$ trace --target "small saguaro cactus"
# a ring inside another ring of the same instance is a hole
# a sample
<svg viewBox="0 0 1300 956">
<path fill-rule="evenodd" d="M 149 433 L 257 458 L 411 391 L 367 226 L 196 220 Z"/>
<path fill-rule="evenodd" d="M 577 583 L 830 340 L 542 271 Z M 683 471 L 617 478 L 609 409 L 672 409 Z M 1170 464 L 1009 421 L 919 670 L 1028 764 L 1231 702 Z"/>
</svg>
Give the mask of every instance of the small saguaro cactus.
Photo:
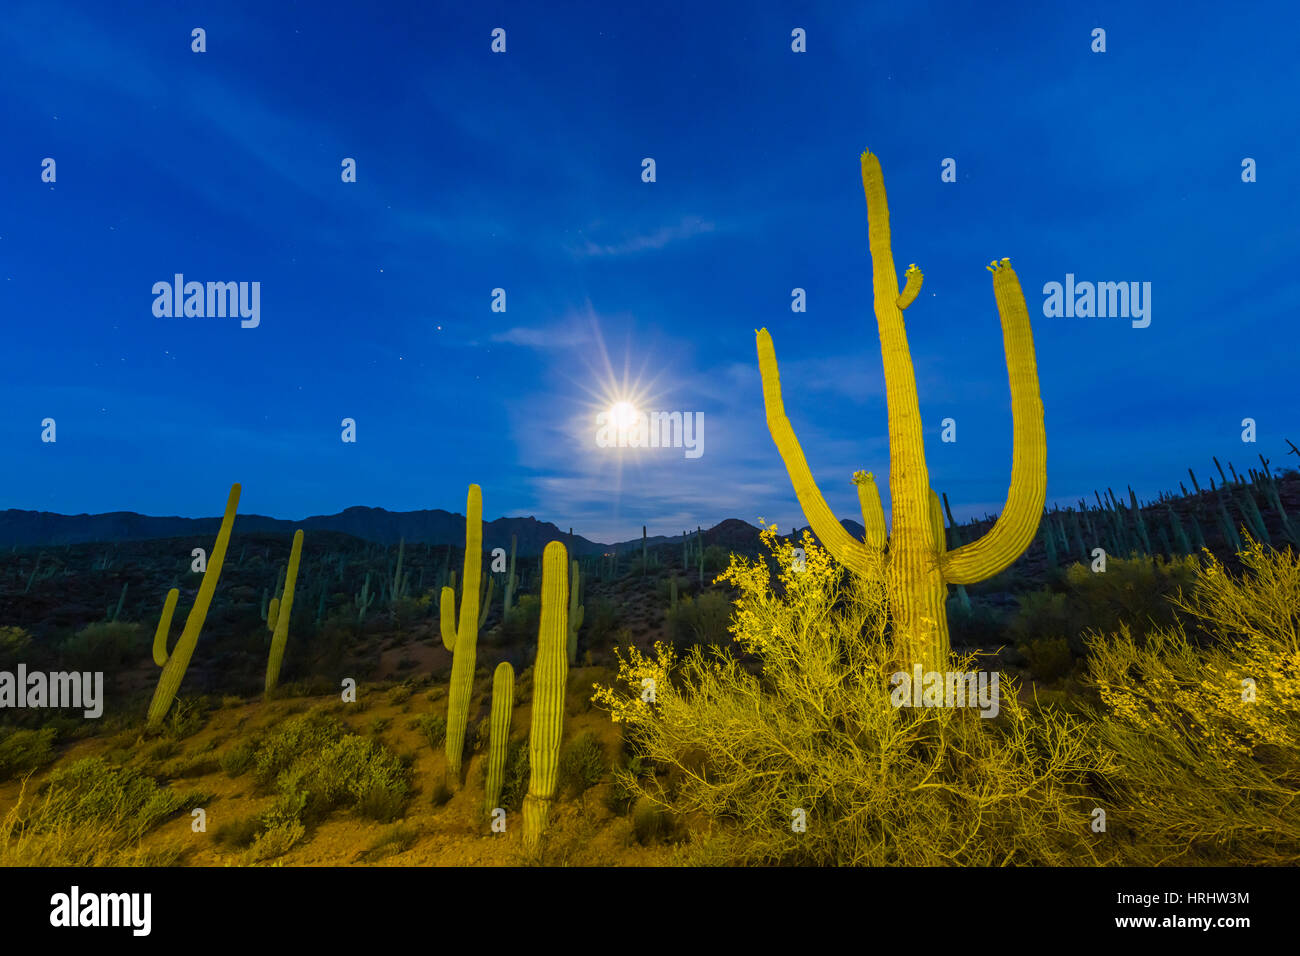
<svg viewBox="0 0 1300 956">
<path fill-rule="evenodd" d="M 355 596 L 354 601 L 358 609 L 358 626 L 363 623 L 367 610 L 374 604 L 376 597 L 374 593 L 370 591 L 370 573 L 367 572 L 361 592 Z"/>
<path fill-rule="evenodd" d="M 155 728 L 167 714 L 180 686 L 194 650 L 221 573 L 242 487 L 236 482 L 231 488 L 221 526 L 194 603 L 183 631 L 170 655 L 166 652 L 166 643 L 179 592 L 175 588 L 169 592 L 155 637 L 153 652 L 155 662 L 163 669 L 148 711 L 147 723 Z"/>
<path fill-rule="evenodd" d="M 124 603 L 128 587 L 128 583 L 124 583 L 119 599 L 115 607 L 111 605 L 107 608 L 107 616 L 109 621 L 115 622 L 119 619 Z"/>
<path fill-rule="evenodd" d="M 482 518 L 482 501 L 480 485 L 471 484 L 468 489 L 466 512 L 466 544 L 463 571 L 463 584 L 458 628 L 456 624 L 455 591 L 445 587 L 441 593 L 440 626 L 443 642 L 453 653 L 445 749 L 450 777 L 458 779 L 461 771 L 464 740 L 476 661 L 479 591 L 481 572 Z"/>
<path fill-rule="evenodd" d="M 819 491 L 784 408 L 774 347 L 767 329 L 756 332 L 767 422 L 807 521 L 831 555 L 857 575 L 885 582 L 899 663 L 908 668 L 920 663 L 926 671 L 945 671 L 950 651 L 945 604 L 948 584 L 971 584 L 991 577 L 1012 564 L 1034 540 L 1046 497 L 1046 453 L 1044 423 L 1029 316 L 1018 278 L 1007 259 L 992 263 L 993 291 L 1001 318 L 1012 402 L 1014 443 L 1009 497 L 993 528 L 978 540 L 950 551 L 942 546 L 942 527 L 935 527 L 916 383 L 902 313 L 915 302 L 924 276 L 913 264 L 906 272 L 906 285 L 900 292 L 891 248 L 888 205 L 879 160 L 869 152 L 861 154 L 861 173 L 867 205 L 875 312 L 881 342 L 888 414 L 892 532 L 885 551 L 881 523 L 872 524 L 881 503 L 872 482 L 857 483 L 868 538 L 858 542 L 836 519 Z"/>
<path fill-rule="evenodd" d="M 584 606 L 580 603 L 581 581 L 580 564 L 576 559 L 571 562 L 571 584 L 569 598 L 569 610 L 567 626 L 567 659 L 570 666 L 575 663 L 578 632 L 583 622 L 585 611 Z"/>
<path fill-rule="evenodd" d="M 532 722 L 530 734 L 530 786 L 523 805 L 525 847 L 531 852 L 537 849 L 556 790 L 559 754 L 563 730 L 564 705 L 568 673 L 566 649 L 568 625 L 568 568 L 567 551 L 561 542 L 553 541 L 545 546 L 541 595 L 541 614 L 533 684 Z"/>
<path fill-rule="evenodd" d="M 503 785 L 505 761 L 507 752 L 514 693 L 514 672 L 509 662 L 501 662 L 496 668 L 493 676 L 489 749 L 486 782 L 485 813 L 489 815 L 496 809 Z"/>
<path fill-rule="evenodd" d="M 276 688 L 288 634 L 288 630 L 294 598 L 303 540 L 303 531 L 299 528 L 294 535 L 282 599 L 279 604 L 274 633 L 269 656 L 265 682 L 264 697 L 269 698 Z"/>
</svg>

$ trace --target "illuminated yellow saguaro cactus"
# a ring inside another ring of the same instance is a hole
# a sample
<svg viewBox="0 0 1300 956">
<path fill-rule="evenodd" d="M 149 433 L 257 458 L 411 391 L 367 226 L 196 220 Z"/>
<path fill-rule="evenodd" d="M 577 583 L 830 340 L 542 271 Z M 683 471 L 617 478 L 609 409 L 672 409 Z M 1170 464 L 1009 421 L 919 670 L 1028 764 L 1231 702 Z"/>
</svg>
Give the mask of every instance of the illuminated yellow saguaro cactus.
<svg viewBox="0 0 1300 956">
<path fill-rule="evenodd" d="M 479 592 L 481 575 L 482 515 L 481 487 L 472 483 L 468 489 L 466 513 L 466 542 L 463 572 L 462 596 L 458 628 L 453 634 L 451 628 L 455 618 L 455 593 L 452 587 L 444 587 L 441 592 L 440 621 L 443 642 L 453 653 L 445 747 L 448 768 L 452 777 L 458 779 L 461 771 L 464 740 L 476 663 L 476 648 L 478 633 Z"/>
<path fill-rule="evenodd" d="M 565 545 L 553 540 L 544 548 L 540 622 L 533 683 L 532 722 L 530 734 L 530 787 L 523 804 L 524 842 L 527 850 L 534 853 L 538 850 L 556 789 L 558 777 L 558 761 L 563 731 L 565 696 L 568 674 L 567 642 L 568 630 L 568 559 Z"/>
<path fill-rule="evenodd" d="M 173 589 L 169 592 L 155 638 L 153 653 L 154 659 L 163 669 L 148 711 L 147 723 L 156 727 L 167 713 L 179 688 L 192 655 L 220 576 L 233 525 L 242 486 L 236 483 L 232 485 L 222 523 L 211 555 L 207 561 L 203 579 L 182 633 L 170 655 L 166 651 L 166 640 L 176 603 L 177 590 Z"/>
<path fill-rule="evenodd" d="M 829 552 L 854 573 L 885 580 L 901 663 L 909 668 L 918 662 L 928 670 L 944 670 L 949 652 L 945 602 L 948 584 L 969 584 L 991 577 L 1009 566 L 1034 539 L 1046 496 L 1046 455 L 1044 423 L 1029 316 L 1019 281 L 1007 258 L 991 264 L 994 294 L 1001 319 L 1012 401 L 1014 445 L 1010 489 L 1005 507 L 991 530 L 976 541 L 948 552 L 944 543 L 942 514 L 929 482 L 915 380 L 902 313 L 918 296 L 923 276 L 914 264 L 907 269 L 905 287 L 900 293 L 891 249 L 888 206 L 878 157 L 864 151 L 860 169 L 867 203 L 875 310 L 881 342 L 888 410 L 893 530 L 887 541 L 879 495 L 870 473 L 855 473 L 866 536 L 859 542 L 837 521 L 816 485 L 784 409 L 773 343 L 766 328 L 756 334 L 768 426 L 784 461 L 805 517 Z"/>
<path fill-rule="evenodd" d="M 285 580 L 282 600 L 278 604 L 272 601 L 272 610 L 267 617 L 269 621 L 274 616 L 274 630 L 264 686 L 264 697 L 268 699 L 276 689 L 286 644 L 295 591 L 303 541 L 303 530 L 298 528 L 295 533 L 292 544 L 287 574 Z"/>
</svg>

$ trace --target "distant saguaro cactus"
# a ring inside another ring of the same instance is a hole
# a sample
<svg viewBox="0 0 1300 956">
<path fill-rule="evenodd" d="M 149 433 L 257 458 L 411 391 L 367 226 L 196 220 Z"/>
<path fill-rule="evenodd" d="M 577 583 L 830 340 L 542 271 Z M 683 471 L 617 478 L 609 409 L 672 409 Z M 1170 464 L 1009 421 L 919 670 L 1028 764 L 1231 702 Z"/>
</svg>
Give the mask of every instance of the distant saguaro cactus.
<svg viewBox="0 0 1300 956">
<path fill-rule="evenodd" d="M 482 521 L 482 501 L 480 485 L 471 484 L 468 489 L 466 512 L 466 542 L 459 626 L 455 626 L 455 592 L 450 586 L 441 590 L 440 625 L 443 643 L 452 650 L 453 658 L 445 747 L 448 768 L 451 776 L 458 779 L 461 771 L 464 740 L 476 661 L 476 646 L 478 634 L 478 610 L 481 569 Z"/>
<path fill-rule="evenodd" d="M 584 620 L 585 609 L 581 603 L 581 574 L 579 561 L 575 559 L 571 564 L 571 583 L 569 597 L 567 629 L 567 659 L 570 666 L 575 663 L 578 632 Z"/>
<path fill-rule="evenodd" d="M 217 585 L 224 561 L 242 487 L 236 482 L 231 488 L 222 523 L 193 606 L 187 619 L 185 627 L 170 655 L 166 652 L 166 642 L 179 591 L 173 588 L 168 594 L 153 646 L 154 661 L 163 669 L 148 711 L 147 723 L 155 728 L 166 715 L 182 682 Z"/>
<path fill-rule="evenodd" d="M 282 599 L 279 604 L 266 673 L 264 695 L 268 699 L 277 685 L 287 638 L 288 627 L 290 622 L 303 541 L 303 531 L 299 528 L 294 535 Z"/>
<path fill-rule="evenodd" d="M 945 604 L 947 584 L 971 584 L 993 576 L 1010 565 L 1034 541 L 1046 495 L 1046 455 L 1044 423 L 1029 316 L 1018 278 L 1007 259 L 992 263 L 993 289 L 1002 323 L 1012 402 L 1014 437 L 1011 482 L 1007 503 L 990 532 L 975 541 L 950 551 L 945 547 L 941 517 L 936 525 L 915 380 L 902 314 L 916 299 L 924 277 L 914 264 L 907 271 L 905 288 L 899 290 L 891 246 L 886 194 L 878 158 L 866 151 L 861 155 L 861 173 L 867 203 L 875 311 L 880 335 L 887 393 L 892 531 L 886 553 L 878 492 L 867 473 L 855 474 L 867 537 L 859 542 L 837 521 L 816 485 L 784 408 L 773 342 L 766 328 L 757 332 L 757 347 L 768 424 L 807 520 L 830 554 L 856 574 L 885 582 L 901 665 L 922 664 L 927 671 L 944 670 L 950 653 Z"/>
<path fill-rule="evenodd" d="M 525 847 L 531 852 L 537 849 L 545 827 L 550 806 L 555 794 L 558 774 L 558 760 L 563 731 L 564 704 L 568 673 L 566 650 L 568 603 L 567 552 L 562 542 L 554 541 L 546 545 L 544 552 L 541 615 L 533 684 L 532 721 L 530 736 L 530 786 L 523 805 Z"/>
</svg>

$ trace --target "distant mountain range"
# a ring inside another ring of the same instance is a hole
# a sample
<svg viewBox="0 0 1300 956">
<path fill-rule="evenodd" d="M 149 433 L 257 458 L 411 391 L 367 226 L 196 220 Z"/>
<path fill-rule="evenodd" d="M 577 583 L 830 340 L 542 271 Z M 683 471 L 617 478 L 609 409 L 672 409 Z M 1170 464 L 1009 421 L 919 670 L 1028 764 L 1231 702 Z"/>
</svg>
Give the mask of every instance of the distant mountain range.
<svg viewBox="0 0 1300 956">
<path fill-rule="evenodd" d="M 149 516 L 131 512 L 71 515 L 11 509 L 0 512 L 0 547 L 35 547 L 94 542 L 134 541 L 195 536 L 214 536 L 220 527 L 221 517 L 189 518 L 174 516 Z M 409 543 L 464 546 L 465 516 L 438 509 L 394 513 L 381 508 L 355 506 L 334 515 L 314 516 L 296 521 L 251 514 L 237 514 L 234 534 L 264 532 L 290 535 L 296 530 L 342 532 L 367 541 L 391 545 L 402 539 Z M 539 555 L 549 541 L 561 540 L 574 555 L 595 555 L 616 550 L 622 552 L 641 547 L 641 538 L 610 544 L 595 542 L 531 517 L 502 517 L 483 524 L 484 548 L 510 547 L 512 535 L 516 537 L 519 555 Z M 717 544 L 731 551 L 757 551 L 759 529 L 739 519 L 728 519 L 704 532 L 705 545 Z M 647 537 L 649 546 L 681 543 L 681 535 Z M 863 533 L 861 526 L 846 520 L 843 525 L 860 538 Z"/>
</svg>

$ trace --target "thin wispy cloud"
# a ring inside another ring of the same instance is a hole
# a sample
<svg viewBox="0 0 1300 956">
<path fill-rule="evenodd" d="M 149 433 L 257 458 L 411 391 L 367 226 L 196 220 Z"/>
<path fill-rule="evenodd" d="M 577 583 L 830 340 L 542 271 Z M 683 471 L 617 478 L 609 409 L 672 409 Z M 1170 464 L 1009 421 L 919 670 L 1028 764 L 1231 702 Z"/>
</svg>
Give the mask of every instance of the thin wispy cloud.
<svg viewBox="0 0 1300 956">
<path fill-rule="evenodd" d="M 588 239 L 584 242 L 570 247 L 572 254 L 579 258 L 622 256 L 663 249 L 672 243 L 715 232 L 717 228 L 715 223 L 696 217 L 687 217 L 675 226 L 664 226 L 644 234 L 632 236 L 613 243 L 599 243 Z"/>
</svg>

